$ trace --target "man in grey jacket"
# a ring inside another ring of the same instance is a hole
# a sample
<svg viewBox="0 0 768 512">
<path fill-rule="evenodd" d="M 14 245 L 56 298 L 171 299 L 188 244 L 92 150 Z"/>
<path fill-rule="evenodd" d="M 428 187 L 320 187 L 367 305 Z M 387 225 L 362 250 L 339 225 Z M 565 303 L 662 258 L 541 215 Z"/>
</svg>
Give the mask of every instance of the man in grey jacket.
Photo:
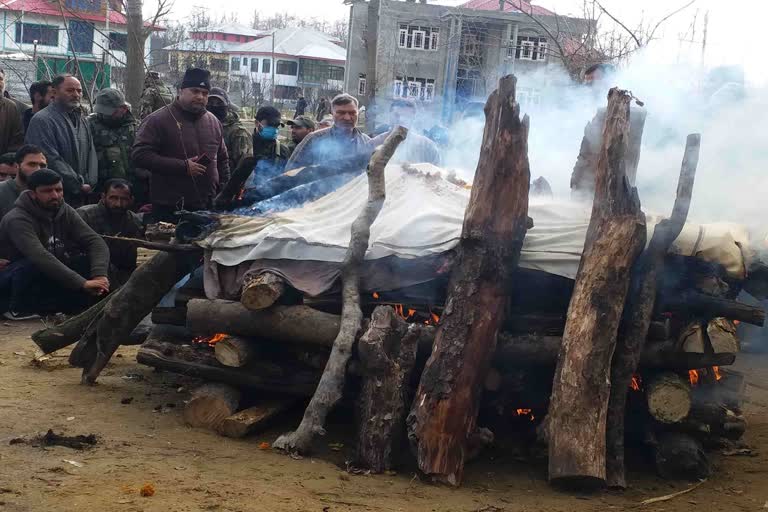
<svg viewBox="0 0 768 512">
<path fill-rule="evenodd" d="M 56 91 L 56 100 L 33 116 L 26 134 L 25 142 L 42 147 L 48 162 L 48 167 L 58 173 L 62 179 L 64 190 L 64 197 L 67 203 L 76 208 L 86 202 L 87 196 L 98 182 L 98 159 L 91 132 L 81 109 L 82 90 L 79 80 L 70 75 L 59 75 L 53 79 L 52 84 Z"/>
<path fill-rule="evenodd" d="M 30 176 L 27 183 L 28 189 L 20 195 L 15 207 L 0 222 L 0 256 L 3 268 L 0 272 L 0 299 L 8 300 L 6 304 L 0 304 L 0 311 L 6 311 L 5 317 L 13 320 L 26 318 L 35 313 L 76 312 L 87 306 L 93 299 L 109 292 L 110 284 L 108 279 L 109 251 L 106 244 L 63 199 L 62 178 L 50 169 L 41 169 Z"/>
</svg>

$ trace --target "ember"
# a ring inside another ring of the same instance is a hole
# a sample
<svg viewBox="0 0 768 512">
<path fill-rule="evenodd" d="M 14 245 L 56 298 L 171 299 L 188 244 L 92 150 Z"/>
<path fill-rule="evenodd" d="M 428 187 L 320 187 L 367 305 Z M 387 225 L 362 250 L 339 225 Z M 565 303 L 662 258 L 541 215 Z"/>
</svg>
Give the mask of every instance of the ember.
<svg viewBox="0 0 768 512">
<path fill-rule="evenodd" d="M 215 346 L 215 344 L 227 338 L 229 335 L 222 333 L 218 333 L 211 336 L 199 336 L 192 339 L 193 343 L 198 344 L 206 344 L 211 347 Z"/>
<path fill-rule="evenodd" d="M 723 377 L 723 376 L 720 371 L 718 366 L 713 366 L 712 369 L 716 381 L 720 381 Z"/>
<path fill-rule="evenodd" d="M 698 384 L 699 380 L 699 374 L 698 370 L 689 370 L 689 380 L 692 386 L 694 386 Z"/>
<path fill-rule="evenodd" d="M 630 388 L 635 391 L 640 391 L 640 389 L 641 379 L 639 375 L 633 375 L 631 379 Z"/>
<path fill-rule="evenodd" d="M 516 416 L 530 416 L 530 421 L 534 421 L 535 417 L 533 413 L 532 414 L 532 409 L 524 408 L 517 408 L 515 412 Z"/>
</svg>

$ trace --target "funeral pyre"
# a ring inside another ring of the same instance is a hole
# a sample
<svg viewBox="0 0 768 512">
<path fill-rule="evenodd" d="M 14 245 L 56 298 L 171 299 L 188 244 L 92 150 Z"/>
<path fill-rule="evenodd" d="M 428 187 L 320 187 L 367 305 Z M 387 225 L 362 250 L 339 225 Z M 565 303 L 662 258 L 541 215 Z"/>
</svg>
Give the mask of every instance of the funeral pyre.
<svg viewBox="0 0 768 512">
<path fill-rule="evenodd" d="M 686 224 L 699 150 L 699 136 L 688 136 L 677 197 L 669 219 L 645 215 L 624 170 L 640 152 L 629 147 L 630 94 L 616 89 L 610 92 L 591 205 L 529 196 L 527 149 L 528 120 L 514 101 L 515 78 L 505 76 L 487 102 L 483 150 L 471 189 L 431 166 L 386 166 L 407 131 L 398 127 L 373 156 L 366 175 L 351 176 L 331 192 L 286 211 L 257 216 L 192 213 L 177 227 L 177 241 L 140 268 L 123 288 L 75 319 L 32 337 L 47 353 L 77 341 L 70 362 L 83 368 L 83 382 L 93 383 L 113 353 L 149 311 L 155 321 L 138 354 L 139 363 L 200 378 L 208 382 L 194 392 L 184 412 L 185 422 L 236 437 L 248 436 L 291 407 L 306 407 L 300 426 L 276 440 L 273 446 L 290 453 L 308 453 L 316 437 L 324 433 L 327 414 L 336 406 L 354 405 L 357 433 L 349 468 L 383 472 L 414 455 L 420 471 L 434 480 L 459 485 L 466 461 L 500 436 L 533 433 L 548 451 L 550 481 L 579 487 L 626 486 L 624 454 L 626 446 L 650 446 L 658 472 L 668 478 L 702 479 L 711 473 L 707 449 L 738 446 L 746 427 L 741 412 L 745 379 L 729 369 L 739 351 L 738 322 L 763 325 L 765 312 L 734 300 L 742 288 L 765 289 L 750 280 L 753 268 L 763 267 L 749 250 L 748 235 L 739 226 Z M 189 281 L 175 292 L 173 305 L 157 305 L 182 277 L 196 269 Z"/>
</svg>

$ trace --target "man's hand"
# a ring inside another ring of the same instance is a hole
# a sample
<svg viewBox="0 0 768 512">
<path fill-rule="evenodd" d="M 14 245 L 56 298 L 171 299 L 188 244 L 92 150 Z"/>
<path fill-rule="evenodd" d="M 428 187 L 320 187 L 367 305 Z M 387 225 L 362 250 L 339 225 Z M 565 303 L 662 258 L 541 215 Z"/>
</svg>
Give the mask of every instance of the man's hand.
<svg viewBox="0 0 768 512">
<path fill-rule="evenodd" d="M 206 170 L 206 167 L 196 161 L 197 157 L 189 159 L 186 161 L 188 172 L 191 176 L 199 176 L 205 174 Z"/>
<path fill-rule="evenodd" d="M 91 186 L 87 184 L 83 184 L 81 187 L 81 190 L 82 192 L 87 194 L 91 192 L 92 191 L 92 187 Z"/>
<path fill-rule="evenodd" d="M 0 259 L 0 270 L 2 270 L 6 268 L 10 263 L 10 261 L 5 259 Z"/>
<path fill-rule="evenodd" d="M 89 294 L 95 296 L 101 296 L 109 293 L 109 282 L 107 278 L 103 276 L 100 276 L 86 281 L 83 286 L 84 291 Z"/>
</svg>

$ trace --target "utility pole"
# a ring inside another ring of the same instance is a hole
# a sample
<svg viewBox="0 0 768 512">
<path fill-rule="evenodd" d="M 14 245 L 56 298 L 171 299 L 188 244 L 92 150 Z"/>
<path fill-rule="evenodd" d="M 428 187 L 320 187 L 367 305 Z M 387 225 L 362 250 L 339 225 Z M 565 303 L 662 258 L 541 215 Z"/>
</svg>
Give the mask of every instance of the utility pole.
<svg viewBox="0 0 768 512">
<path fill-rule="evenodd" d="M 708 9 L 705 13 L 704 20 L 703 35 L 701 53 L 701 60 L 702 66 L 705 66 L 705 61 L 707 41 L 708 24 L 709 12 Z"/>
<path fill-rule="evenodd" d="M 271 59 L 271 103 L 274 104 L 275 100 L 275 69 L 276 65 L 275 56 L 275 36 L 278 29 L 273 29 L 272 36 Z"/>
</svg>

